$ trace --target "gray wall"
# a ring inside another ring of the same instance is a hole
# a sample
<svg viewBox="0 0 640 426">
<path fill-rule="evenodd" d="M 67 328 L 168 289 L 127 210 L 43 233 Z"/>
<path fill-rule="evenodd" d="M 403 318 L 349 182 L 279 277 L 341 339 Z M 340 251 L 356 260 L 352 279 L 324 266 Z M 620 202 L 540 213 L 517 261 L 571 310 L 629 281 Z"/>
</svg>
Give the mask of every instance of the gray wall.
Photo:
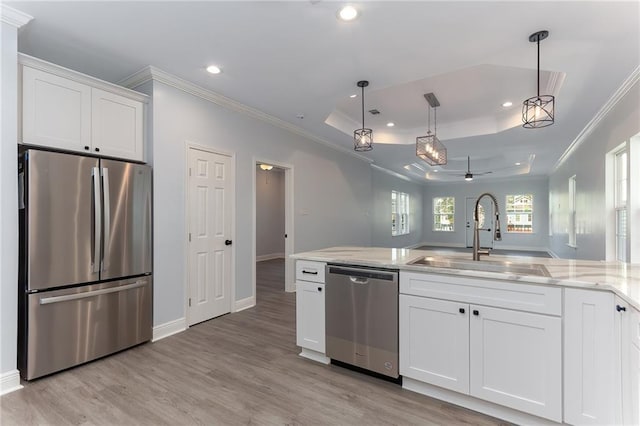
<svg viewBox="0 0 640 426">
<path fill-rule="evenodd" d="M 606 222 L 612 220 L 612 212 L 606 212 L 605 163 L 606 153 L 640 132 L 640 82 L 636 82 L 626 95 L 619 101 L 599 123 L 593 131 L 549 178 L 549 186 L 551 194 L 552 236 L 549 237 L 549 247 L 558 257 L 569 258 L 599 260 L 605 259 L 606 229 Z M 576 174 L 576 217 L 577 231 L 576 248 L 568 247 L 568 178 Z M 636 211 L 630 218 L 630 222 L 640 220 Z M 631 164 L 632 169 L 639 167 L 639 164 Z"/>
<path fill-rule="evenodd" d="M 17 110 L 17 28 L 6 23 L 1 22 L 1 84 L 0 88 L 1 110 L 0 171 L 0 201 L 1 205 L 0 214 L 0 375 L 16 370 L 17 308 L 18 254 L 17 155 L 17 127 L 18 123 Z"/>
<path fill-rule="evenodd" d="M 374 168 L 372 172 L 373 205 L 372 212 L 372 245 L 380 247 L 406 247 L 421 244 L 423 233 L 423 186 L 417 183 L 407 181 Z M 409 218 L 409 226 L 410 234 L 397 236 L 391 236 L 391 194 L 393 190 L 409 194 L 411 214 Z"/>
<path fill-rule="evenodd" d="M 236 301 L 252 296 L 251 269 L 247 265 L 252 259 L 253 220 L 252 215 L 252 196 L 254 157 L 277 159 L 294 167 L 294 251 L 298 252 L 338 245 L 371 245 L 370 201 L 372 196 L 371 181 L 371 168 L 367 162 L 329 148 L 264 122 L 230 110 L 162 83 L 154 82 L 138 88 L 153 96 L 153 149 L 154 185 L 154 326 L 184 317 L 186 267 L 185 250 L 185 141 L 236 153 L 236 204 L 234 246 L 236 250 Z"/>
<path fill-rule="evenodd" d="M 466 245 L 466 198 L 476 198 L 484 192 L 489 192 L 496 196 L 501 214 L 502 241 L 494 242 L 494 248 L 511 248 L 527 250 L 546 250 L 548 235 L 548 181 L 546 177 L 530 177 L 485 182 L 481 179 L 477 179 L 471 182 L 449 183 L 430 183 L 424 189 L 424 214 L 423 241 L 427 244 L 461 246 Z M 505 199 L 507 195 L 533 193 L 534 206 L 533 221 L 533 234 L 506 233 Z M 443 232 L 433 231 L 433 197 L 455 196 L 455 232 Z"/>
<path fill-rule="evenodd" d="M 258 167 L 256 169 L 256 256 L 273 255 L 284 255 L 285 247 L 284 232 L 285 234 L 285 191 L 284 170 L 276 168 L 268 171 L 263 170 Z"/>
</svg>

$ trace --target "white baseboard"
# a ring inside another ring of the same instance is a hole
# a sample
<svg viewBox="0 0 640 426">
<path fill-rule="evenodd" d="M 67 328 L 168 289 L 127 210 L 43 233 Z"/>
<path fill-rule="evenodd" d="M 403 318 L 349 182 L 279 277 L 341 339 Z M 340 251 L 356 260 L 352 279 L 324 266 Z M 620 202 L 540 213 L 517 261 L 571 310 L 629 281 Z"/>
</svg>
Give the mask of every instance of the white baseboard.
<svg viewBox="0 0 640 426">
<path fill-rule="evenodd" d="M 489 402 L 456 392 L 418 381 L 403 376 L 403 388 L 412 391 L 443 401 L 447 402 L 485 414 L 517 424 L 528 425 L 556 425 L 560 424 L 553 421 Z"/>
<path fill-rule="evenodd" d="M 467 244 L 453 243 L 447 243 L 441 242 L 443 243 L 435 242 L 424 242 L 422 243 L 417 245 L 417 247 L 424 246 L 446 247 L 457 248 L 465 248 Z"/>
<path fill-rule="evenodd" d="M 415 249 L 415 248 L 423 246 L 425 244 L 420 243 L 416 243 L 418 244 L 415 244 L 403 247 L 405 249 Z"/>
<path fill-rule="evenodd" d="M 187 329 L 186 317 L 183 317 L 178 319 L 153 327 L 153 332 L 152 343 L 162 339 L 181 332 Z"/>
<path fill-rule="evenodd" d="M 258 262 L 275 259 L 285 258 L 285 254 L 283 253 L 273 253 L 269 254 L 256 256 L 256 262 Z"/>
<path fill-rule="evenodd" d="M 233 312 L 238 312 L 247 309 L 251 308 L 256 305 L 256 300 L 255 296 L 251 296 L 234 302 L 234 308 Z"/>
<path fill-rule="evenodd" d="M 547 253 L 553 258 L 560 258 L 560 256 L 558 256 L 555 252 L 550 249 L 547 249 Z"/>
<path fill-rule="evenodd" d="M 13 370 L 0 374 L 0 396 L 23 388 L 20 381 L 20 375 L 18 370 Z"/>
<path fill-rule="evenodd" d="M 301 352 L 300 352 L 299 356 L 324 364 L 328 365 L 330 362 L 330 358 L 326 357 L 325 354 L 312 350 L 304 348 L 301 348 Z"/>
</svg>

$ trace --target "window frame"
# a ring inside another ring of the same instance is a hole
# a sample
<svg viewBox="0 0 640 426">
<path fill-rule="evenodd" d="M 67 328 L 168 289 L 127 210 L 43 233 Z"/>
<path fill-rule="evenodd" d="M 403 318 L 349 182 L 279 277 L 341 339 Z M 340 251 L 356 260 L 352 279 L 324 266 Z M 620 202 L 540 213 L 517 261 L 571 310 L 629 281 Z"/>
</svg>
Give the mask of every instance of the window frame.
<svg viewBox="0 0 640 426">
<path fill-rule="evenodd" d="M 516 194 L 507 194 L 505 197 L 505 215 L 507 219 L 507 223 L 506 232 L 516 234 L 524 234 L 529 235 L 534 233 L 534 224 L 533 220 L 534 212 L 534 197 L 533 193 L 520 193 Z M 510 225 L 509 220 L 510 216 L 516 216 L 516 222 L 520 222 L 518 221 L 520 215 L 528 215 L 529 217 L 528 221 L 530 224 L 530 229 L 529 231 L 518 229 L 517 228 L 512 230 L 509 229 Z M 510 205 L 515 206 L 516 205 L 515 201 L 517 197 L 530 197 L 530 212 L 517 210 L 513 207 L 510 209 Z M 510 197 L 513 197 L 513 201 L 510 204 L 509 200 Z"/>
<path fill-rule="evenodd" d="M 392 190 L 391 199 L 391 236 L 401 236 L 410 234 L 410 216 L 411 210 L 410 195 L 404 192 Z M 396 222 L 396 218 L 399 218 L 398 222 Z"/>
<path fill-rule="evenodd" d="M 576 174 L 568 178 L 568 226 L 568 241 L 567 245 L 574 248 L 577 247 L 577 240 L 576 203 L 577 183 Z"/>
<path fill-rule="evenodd" d="M 432 202 L 432 232 L 455 232 L 455 196 L 443 196 L 441 197 L 433 197 Z M 450 200 L 451 212 L 444 212 L 441 210 L 436 211 L 436 206 L 441 206 L 442 202 L 437 204 L 436 200 Z M 443 216 L 451 217 L 450 225 L 450 229 L 444 229 L 442 219 Z M 440 217 L 440 222 L 436 221 L 436 217 Z"/>
<path fill-rule="evenodd" d="M 614 152 L 614 203 L 615 225 L 615 259 L 622 262 L 629 262 L 628 235 L 628 224 L 629 172 L 628 162 L 629 156 L 626 146 L 622 149 Z M 624 216 L 624 232 L 620 233 L 620 228 L 621 216 Z M 624 177 L 621 178 L 621 169 L 624 169 Z"/>
</svg>

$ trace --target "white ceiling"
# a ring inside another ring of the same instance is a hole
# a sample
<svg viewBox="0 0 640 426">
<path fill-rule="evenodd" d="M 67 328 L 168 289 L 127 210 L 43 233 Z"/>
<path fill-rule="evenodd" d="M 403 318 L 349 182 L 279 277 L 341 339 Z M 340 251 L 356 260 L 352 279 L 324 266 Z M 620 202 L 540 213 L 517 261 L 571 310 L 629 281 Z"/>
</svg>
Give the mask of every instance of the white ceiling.
<svg viewBox="0 0 640 426">
<path fill-rule="evenodd" d="M 19 51 L 116 83 L 149 64 L 293 124 L 333 144 L 352 149 L 351 130 L 343 123 L 359 122 L 359 99 L 348 96 L 359 92 L 355 82 L 365 79 L 371 82 L 365 93 L 366 109 L 377 108 L 383 113 L 379 117 L 366 116 L 380 140 L 367 155 L 377 165 L 417 179 L 458 180 L 457 171 L 466 171 L 466 155 L 471 156 L 472 171 L 496 170 L 478 179 L 523 174 L 548 174 L 564 151 L 605 102 L 640 63 L 640 2 L 391 2 L 377 1 L 353 3 L 362 13 L 354 22 L 339 22 L 335 15 L 342 3 L 325 1 L 257 2 L 246 1 L 216 2 L 5 2 L 35 17 L 19 34 Z M 548 39 L 541 42 L 542 94 L 549 84 L 556 95 L 556 123 L 548 128 L 531 130 L 504 125 L 519 116 L 523 99 L 535 95 L 536 47 L 527 37 L 541 28 L 551 31 Z M 423 163 L 424 173 L 411 166 L 417 160 L 412 142 L 426 131 L 426 92 L 434 92 L 442 103 L 438 111 L 438 134 L 448 148 L 449 163 L 439 175 Z M 341 131 L 326 123 L 334 111 L 341 113 Z M 212 77 L 204 68 L 213 62 L 223 68 L 223 73 Z M 398 123 L 392 133 L 384 125 L 388 120 Z M 514 105 L 506 112 L 500 104 L 509 99 Z M 515 168 L 515 161 L 525 164 Z"/>
</svg>

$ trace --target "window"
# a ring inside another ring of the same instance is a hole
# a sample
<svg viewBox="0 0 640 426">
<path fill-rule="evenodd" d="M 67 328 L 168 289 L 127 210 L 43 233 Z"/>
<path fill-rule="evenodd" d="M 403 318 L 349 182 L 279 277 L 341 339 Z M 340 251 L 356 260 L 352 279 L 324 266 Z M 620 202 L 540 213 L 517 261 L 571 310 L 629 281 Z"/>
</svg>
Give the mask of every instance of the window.
<svg viewBox="0 0 640 426">
<path fill-rule="evenodd" d="M 616 152 L 615 157 L 614 171 L 615 177 L 614 202 L 616 222 L 615 230 L 616 240 L 616 259 L 623 262 L 628 262 L 627 243 L 627 205 L 628 183 L 627 150 Z"/>
<path fill-rule="evenodd" d="M 401 192 L 392 191 L 391 197 L 392 205 L 392 236 L 395 236 L 409 234 L 409 214 L 410 210 L 409 195 L 405 193 Z"/>
<path fill-rule="evenodd" d="M 521 195 L 506 195 L 507 232 L 520 233 L 533 233 L 533 220 L 532 222 L 533 208 L 533 194 L 523 194 Z"/>
<path fill-rule="evenodd" d="M 454 231 L 455 197 L 437 197 L 433 199 L 433 231 Z"/>
<path fill-rule="evenodd" d="M 570 177 L 568 183 L 568 194 L 569 218 L 568 241 L 568 245 L 572 247 L 576 247 L 577 238 L 576 213 L 576 174 L 575 176 Z"/>
</svg>

